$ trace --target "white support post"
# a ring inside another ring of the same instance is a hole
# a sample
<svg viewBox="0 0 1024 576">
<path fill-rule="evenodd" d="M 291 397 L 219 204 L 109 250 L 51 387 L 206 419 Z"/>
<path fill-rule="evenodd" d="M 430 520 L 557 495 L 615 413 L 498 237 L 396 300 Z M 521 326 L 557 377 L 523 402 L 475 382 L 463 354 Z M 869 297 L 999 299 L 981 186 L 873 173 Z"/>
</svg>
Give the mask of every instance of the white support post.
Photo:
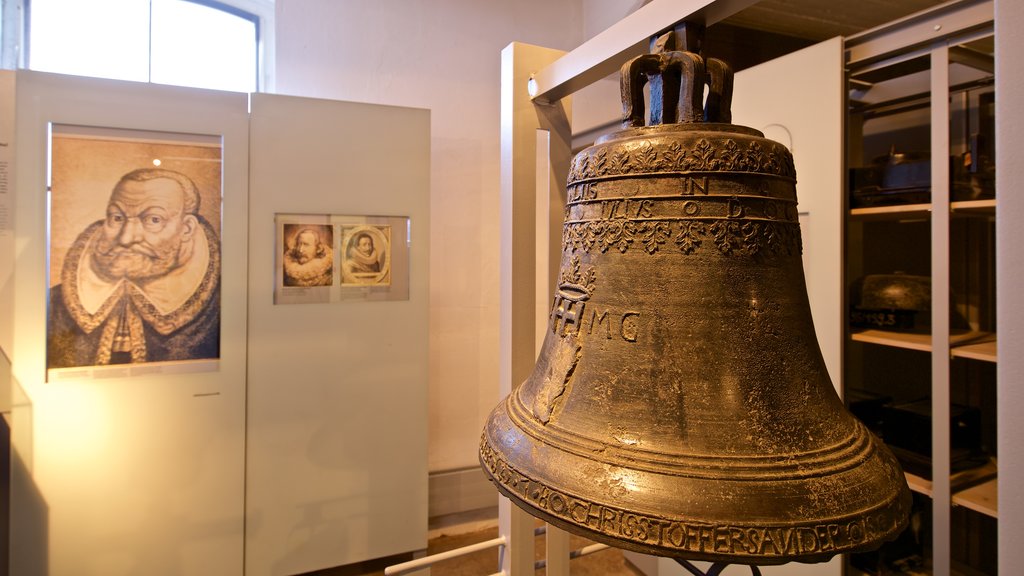
<svg viewBox="0 0 1024 576">
<path fill-rule="evenodd" d="M 931 158 L 936 159 L 931 166 L 931 192 L 932 214 L 931 218 L 932 352 L 932 439 L 933 575 L 944 576 L 951 574 L 950 549 L 951 540 L 950 425 L 950 287 L 950 181 L 948 164 L 936 160 L 950 155 L 949 46 L 945 41 L 931 50 Z"/>
<path fill-rule="evenodd" d="M 546 535 L 546 576 L 569 576 L 570 572 L 570 541 L 568 533 L 552 526 L 548 524 Z"/>
<path fill-rule="evenodd" d="M 571 131 L 567 122 L 550 130 L 537 129 L 536 134 L 536 186 L 536 243 L 535 288 L 536 292 L 535 309 L 535 354 L 539 355 L 548 327 L 547 319 L 550 312 L 551 297 L 560 267 L 562 212 L 565 205 L 564 186 L 567 176 L 567 168 L 571 159 Z M 546 576 L 569 576 L 570 545 L 568 533 L 547 524 L 545 534 Z"/>
<path fill-rule="evenodd" d="M 540 206 L 546 196 L 550 204 L 565 205 L 560 195 L 567 177 L 571 142 L 569 101 L 546 105 L 532 103 L 528 90 L 529 78 L 540 68 L 562 56 L 563 52 L 514 42 L 502 51 L 501 142 L 501 303 L 500 334 L 501 342 L 500 397 L 506 397 L 515 385 L 528 377 L 536 361 L 538 326 L 547 316 L 539 313 L 538 285 L 547 278 L 547 286 L 553 286 L 551 269 L 557 270 L 557 249 L 552 263 L 551 250 L 538 245 L 538 237 L 549 238 L 551 233 L 538 218 L 538 214 L 561 214 L 561 206 L 552 209 Z M 501 568 L 505 576 L 532 576 L 534 560 L 534 519 L 502 497 L 499 507 L 499 532 L 507 541 Z M 549 148 L 549 162 L 538 162 L 538 142 L 546 141 Z M 537 131 L 548 131 L 547 139 L 540 138 Z"/>
</svg>

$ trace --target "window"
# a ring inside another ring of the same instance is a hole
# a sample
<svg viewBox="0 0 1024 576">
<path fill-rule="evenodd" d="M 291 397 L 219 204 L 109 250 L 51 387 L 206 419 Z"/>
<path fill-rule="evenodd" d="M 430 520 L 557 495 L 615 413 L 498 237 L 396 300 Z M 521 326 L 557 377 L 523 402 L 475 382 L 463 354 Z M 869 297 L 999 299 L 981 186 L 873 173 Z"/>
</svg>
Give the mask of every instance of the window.
<svg viewBox="0 0 1024 576">
<path fill-rule="evenodd" d="M 269 48 L 265 31 L 272 28 L 273 5 L 271 0 L 23 0 L 26 8 L 25 38 L 27 47 L 24 65 L 35 70 L 246 92 L 267 88 L 267 71 L 262 65 Z"/>
</svg>

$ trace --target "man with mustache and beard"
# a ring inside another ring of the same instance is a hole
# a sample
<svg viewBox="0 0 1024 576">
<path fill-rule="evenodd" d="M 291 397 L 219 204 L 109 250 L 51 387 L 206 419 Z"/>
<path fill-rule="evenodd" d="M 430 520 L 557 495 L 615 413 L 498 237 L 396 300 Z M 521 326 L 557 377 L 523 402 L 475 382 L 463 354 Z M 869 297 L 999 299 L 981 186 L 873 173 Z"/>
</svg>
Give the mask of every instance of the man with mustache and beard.
<svg viewBox="0 0 1024 576">
<path fill-rule="evenodd" d="M 311 228 L 304 228 L 294 237 L 291 247 L 285 251 L 283 274 L 283 286 L 314 287 L 312 286 L 331 286 L 333 277 L 333 249 L 322 241 L 319 233 Z"/>
<path fill-rule="evenodd" d="M 60 283 L 50 290 L 47 362 L 48 368 L 218 358 L 220 317 L 220 254 L 217 233 L 199 213 L 200 195 L 194 183 L 184 174 L 164 169 L 138 169 L 123 176 L 111 192 L 105 219 L 95 222 L 79 235 L 65 257 Z"/>
</svg>

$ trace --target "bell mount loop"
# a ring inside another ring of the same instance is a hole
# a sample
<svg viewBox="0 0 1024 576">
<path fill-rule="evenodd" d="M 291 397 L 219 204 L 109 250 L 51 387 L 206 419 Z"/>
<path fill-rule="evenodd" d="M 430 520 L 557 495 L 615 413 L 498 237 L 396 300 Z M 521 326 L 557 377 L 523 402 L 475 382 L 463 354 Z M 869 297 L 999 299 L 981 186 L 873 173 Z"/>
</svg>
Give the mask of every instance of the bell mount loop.
<svg viewBox="0 0 1024 576">
<path fill-rule="evenodd" d="M 623 128 L 635 128 L 644 126 L 644 85 L 650 86 L 650 125 L 681 123 L 714 122 L 731 123 L 731 106 L 733 83 L 733 71 L 726 62 L 713 58 L 705 59 L 699 52 L 704 28 L 687 28 L 685 22 L 683 27 L 665 33 L 651 41 L 652 53 L 638 56 L 626 62 L 621 69 L 621 85 L 623 108 Z M 708 89 L 706 104 L 704 100 L 705 85 Z"/>
<path fill-rule="evenodd" d="M 644 126 L 644 120 L 645 108 L 643 87 L 652 73 L 657 73 L 660 69 L 660 57 L 655 54 L 645 54 L 627 61 L 621 69 L 621 78 L 620 83 L 623 108 L 623 128 L 632 128 Z"/>
<path fill-rule="evenodd" d="M 731 123 L 731 106 L 733 87 L 733 72 L 730 66 L 723 61 L 715 58 L 708 58 L 705 62 L 707 80 L 709 89 L 704 112 L 704 120 L 708 122 Z"/>
<path fill-rule="evenodd" d="M 671 85 L 665 85 L 665 91 L 658 95 L 665 108 L 675 108 L 674 119 L 666 115 L 662 122 L 656 122 L 652 112 L 651 125 L 677 122 L 688 123 L 701 122 L 704 116 L 702 103 L 706 74 L 704 62 L 700 56 L 691 52 L 672 51 L 661 54 L 662 70 L 663 78 L 670 75 L 670 71 L 676 73 L 671 76 L 678 76 L 678 80 L 674 80 Z M 651 97 L 653 103 L 656 94 L 652 84 Z"/>
</svg>

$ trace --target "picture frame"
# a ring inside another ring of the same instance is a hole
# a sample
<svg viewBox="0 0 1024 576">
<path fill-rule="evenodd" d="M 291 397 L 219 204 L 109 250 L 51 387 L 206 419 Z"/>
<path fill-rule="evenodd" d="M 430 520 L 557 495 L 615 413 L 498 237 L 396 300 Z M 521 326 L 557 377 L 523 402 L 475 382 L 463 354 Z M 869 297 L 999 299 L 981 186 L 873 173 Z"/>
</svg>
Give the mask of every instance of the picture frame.
<svg viewBox="0 0 1024 576">
<path fill-rule="evenodd" d="M 52 123 L 50 127 L 48 177 L 49 181 L 46 353 L 47 378 L 129 375 L 127 368 L 145 366 L 145 371 L 217 371 L 220 357 L 223 152 L 221 138 L 214 136 Z"/>
<path fill-rule="evenodd" d="M 392 253 L 391 242 L 391 225 L 341 225 L 341 245 L 343 249 L 341 256 L 342 274 L 341 278 L 342 286 L 390 286 Z"/>
<path fill-rule="evenodd" d="M 403 216 L 368 216 L 329 214 L 291 214 L 277 213 L 275 217 L 275 253 L 274 304 L 328 303 L 349 300 L 407 300 L 409 296 L 409 282 L 410 218 Z"/>
</svg>

